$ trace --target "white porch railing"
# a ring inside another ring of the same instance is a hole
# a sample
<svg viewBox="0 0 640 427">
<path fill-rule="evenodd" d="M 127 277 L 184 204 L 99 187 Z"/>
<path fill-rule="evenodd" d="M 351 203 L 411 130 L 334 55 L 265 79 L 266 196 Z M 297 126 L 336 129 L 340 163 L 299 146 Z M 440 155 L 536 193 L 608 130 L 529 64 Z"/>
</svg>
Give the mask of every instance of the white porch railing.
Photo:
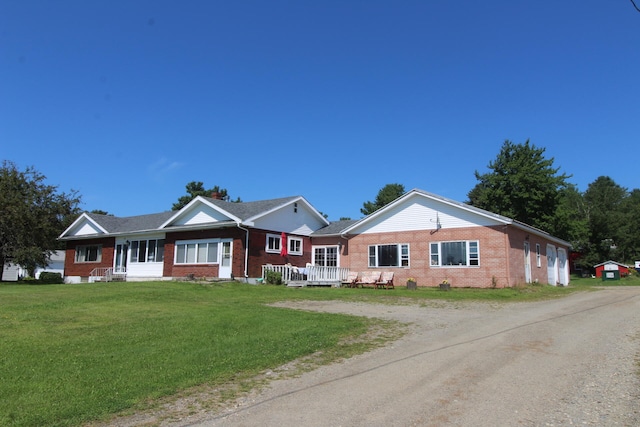
<svg viewBox="0 0 640 427">
<path fill-rule="evenodd" d="M 292 281 L 303 281 L 311 283 L 338 283 L 346 280 L 349 272 L 349 268 L 333 267 L 326 267 L 309 265 L 306 267 L 297 267 L 289 265 L 274 265 L 268 264 L 262 266 L 262 279 L 266 283 L 266 271 L 273 271 L 281 274 L 282 282 L 287 285 Z"/>
<path fill-rule="evenodd" d="M 349 272 L 349 268 L 335 267 L 309 266 L 307 269 L 307 281 L 314 282 L 341 282 L 346 280 Z"/>
<path fill-rule="evenodd" d="M 102 281 L 106 282 L 110 282 L 114 280 L 126 280 L 126 269 L 120 267 L 115 273 L 113 267 L 100 267 L 98 268 L 94 268 L 91 272 L 89 278 L 90 283 Z"/>
</svg>

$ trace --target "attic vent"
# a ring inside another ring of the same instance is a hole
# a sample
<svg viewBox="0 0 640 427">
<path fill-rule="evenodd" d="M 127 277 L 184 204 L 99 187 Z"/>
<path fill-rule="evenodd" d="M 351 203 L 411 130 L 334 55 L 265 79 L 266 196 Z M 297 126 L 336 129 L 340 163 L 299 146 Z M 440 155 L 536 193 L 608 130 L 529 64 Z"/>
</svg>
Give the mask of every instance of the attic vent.
<svg viewBox="0 0 640 427">
<path fill-rule="evenodd" d="M 297 202 L 294 202 L 294 213 L 297 213 L 297 209 L 298 205 Z"/>
</svg>

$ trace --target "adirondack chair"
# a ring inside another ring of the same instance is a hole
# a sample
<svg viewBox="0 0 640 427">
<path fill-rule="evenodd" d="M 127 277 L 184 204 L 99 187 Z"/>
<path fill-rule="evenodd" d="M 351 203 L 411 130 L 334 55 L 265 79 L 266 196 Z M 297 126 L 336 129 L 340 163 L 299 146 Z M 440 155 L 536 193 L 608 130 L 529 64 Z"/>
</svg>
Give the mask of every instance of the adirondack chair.
<svg viewBox="0 0 640 427">
<path fill-rule="evenodd" d="M 370 286 L 375 288 L 376 284 L 380 279 L 381 273 L 376 271 L 367 271 L 362 273 L 361 273 L 356 283 L 356 285 L 361 287 Z"/>
<path fill-rule="evenodd" d="M 381 275 L 380 279 L 375 283 L 376 288 L 380 288 L 383 287 L 386 289 L 390 289 L 388 288 L 394 289 L 394 282 L 393 284 L 394 273 L 392 272 L 383 272 Z"/>
<path fill-rule="evenodd" d="M 358 272 L 353 271 L 349 271 L 347 278 L 343 281 L 341 283 L 342 286 L 353 287 L 357 287 L 356 283 L 358 278 Z"/>
</svg>

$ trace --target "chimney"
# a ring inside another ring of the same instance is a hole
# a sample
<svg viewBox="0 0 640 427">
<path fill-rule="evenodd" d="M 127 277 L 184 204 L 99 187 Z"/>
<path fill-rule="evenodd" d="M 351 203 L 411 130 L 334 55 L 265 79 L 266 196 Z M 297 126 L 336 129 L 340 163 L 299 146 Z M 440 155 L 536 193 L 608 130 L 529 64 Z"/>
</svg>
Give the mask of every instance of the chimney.
<svg viewBox="0 0 640 427">
<path fill-rule="evenodd" d="M 218 192 L 212 192 L 211 194 L 211 198 L 218 200 L 223 200 L 223 198 L 222 193 Z"/>
</svg>

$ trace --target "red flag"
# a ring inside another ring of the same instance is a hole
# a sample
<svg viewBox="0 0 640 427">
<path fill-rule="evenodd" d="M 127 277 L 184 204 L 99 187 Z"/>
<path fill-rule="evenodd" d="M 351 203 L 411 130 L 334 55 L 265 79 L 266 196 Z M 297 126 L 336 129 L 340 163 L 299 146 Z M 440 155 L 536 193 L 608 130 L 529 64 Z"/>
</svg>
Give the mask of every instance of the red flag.
<svg viewBox="0 0 640 427">
<path fill-rule="evenodd" d="M 283 231 L 281 234 L 281 248 L 280 255 L 284 257 L 285 257 L 288 255 L 287 246 L 287 238 L 285 233 Z"/>
</svg>

